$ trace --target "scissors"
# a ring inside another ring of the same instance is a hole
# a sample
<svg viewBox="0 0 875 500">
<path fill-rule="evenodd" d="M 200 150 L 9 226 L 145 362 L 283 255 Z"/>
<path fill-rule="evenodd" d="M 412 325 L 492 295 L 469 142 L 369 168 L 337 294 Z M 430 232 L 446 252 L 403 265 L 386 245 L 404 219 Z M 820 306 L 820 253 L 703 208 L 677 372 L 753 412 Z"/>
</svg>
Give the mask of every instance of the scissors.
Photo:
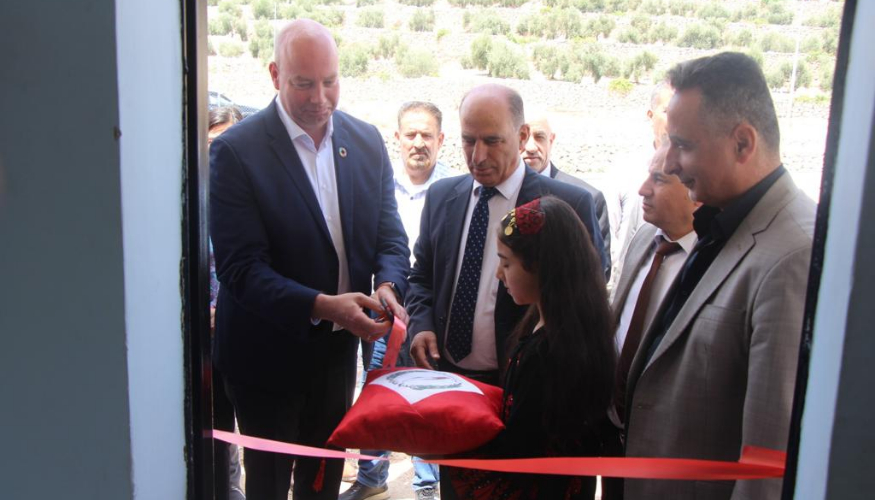
<svg viewBox="0 0 875 500">
<path fill-rule="evenodd" d="M 394 324 L 395 319 L 394 315 L 389 307 L 387 302 L 384 298 L 380 297 L 380 302 L 383 309 L 382 313 L 374 320 L 379 323 L 388 322 L 388 328 L 385 333 L 381 334 L 373 339 L 374 340 L 378 339 L 388 334 L 392 331 Z"/>
</svg>

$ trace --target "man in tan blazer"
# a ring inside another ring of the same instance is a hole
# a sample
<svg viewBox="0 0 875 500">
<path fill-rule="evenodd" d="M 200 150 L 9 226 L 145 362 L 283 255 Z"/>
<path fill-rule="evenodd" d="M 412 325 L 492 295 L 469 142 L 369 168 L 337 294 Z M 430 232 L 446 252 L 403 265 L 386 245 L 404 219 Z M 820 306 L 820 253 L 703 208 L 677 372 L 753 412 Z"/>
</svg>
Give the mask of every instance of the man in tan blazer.
<svg viewBox="0 0 875 500">
<path fill-rule="evenodd" d="M 760 67 L 750 57 L 736 53 L 724 53 L 679 64 L 669 72 L 669 80 L 676 92 L 668 107 L 669 148 L 665 173 L 676 174 L 689 189 L 693 199 L 705 204 L 695 214 L 694 227 L 700 238 L 642 340 L 629 372 L 625 403 L 627 420 L 626 456 L 737 460 L 744 444 L 786 450 L 807 281 L 815 207 L 793 183 L 780 161 L 780 137 L 774 105 Z M 707 481 L 626 480 L 626 499 L 779 499 L 782 480 Z"/>
</svg>

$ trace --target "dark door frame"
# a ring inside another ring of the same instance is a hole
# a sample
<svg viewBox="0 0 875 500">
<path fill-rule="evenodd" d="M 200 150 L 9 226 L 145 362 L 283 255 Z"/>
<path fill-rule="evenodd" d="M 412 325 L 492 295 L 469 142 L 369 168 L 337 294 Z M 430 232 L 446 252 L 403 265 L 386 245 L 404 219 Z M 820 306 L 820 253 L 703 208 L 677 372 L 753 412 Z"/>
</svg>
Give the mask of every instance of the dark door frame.
<svg viewBox="0 0 875 500">
<path fill-rule="evenodd" d="M 184 358 L 185 364 L 185 419 L 187 479 L 187 498 L 193 500 L 211 500 L 215 498 L 213 465 L 212 414 L 211 349 L 209 310 L 209 260 L 207 214 L 208 192 L 207 117 L 205 111 L 207 107 L 207 0 L 182 0 L 181 4 L 183 45 L 183 117 L 185 144 L 183 172 L 182 273 Z"/>
</svg>

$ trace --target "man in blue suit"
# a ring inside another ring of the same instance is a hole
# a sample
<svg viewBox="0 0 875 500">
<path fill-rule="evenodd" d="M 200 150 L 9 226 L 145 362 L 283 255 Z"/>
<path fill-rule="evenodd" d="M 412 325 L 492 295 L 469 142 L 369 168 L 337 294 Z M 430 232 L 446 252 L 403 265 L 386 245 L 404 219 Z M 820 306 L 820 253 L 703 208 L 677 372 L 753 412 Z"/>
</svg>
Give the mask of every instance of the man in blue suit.
<svg viewBox="0 0 875 500">
<path fill-rule="evenodd" d="M 473 88 L 463 99 L 459 110 L 464 154 L 471 175 L 442 179 L 429 188 L 422 213 L 420 233 L 414 248 L 415 261 L 410 278 L 410 290 L 407 305 L 411 313 L 407 334 L 414 335 L 410 352 L 418 366 L 457 373 L 494 385 L 499 385 L 499 371 L 509 360 L 508 339 L 527 308 L 516 304 L 496 276 L 498 266 L 496 229 L 502 217 L 511 209 L 544 195 L 552 194 L 569 203 L 584 223 L 604 266 L 608 265 L 592 195 L 582 188 L 540 175 L 524 163 L 520 155 L 530 133 L 524 117 L 523 101 L 516 91 L 500 85 L 490 84 Z M 441 497 L 445 500 L 457 498 L 446 475 L 441 478 Z"/>
<path fill-rule="evenodd" d="M 371 341 L 385 333 L 387 325 L 371 318 L 364 310 L 381 311 L 381 298 L 398 318 L 407 319 L 401 303 L 409 270 L 409 249 L 394 197 L 393 173 L 382 138 L 375 127 L 336 110 L 339 94 L 337 47 L 329 31 L 311 20 L 296 20 L 280 31 L 270 72 L 278 97 L 267 107 L 215 140 L 211 147 L 211 233 L 221 287 L 216 312 L 215 365 L 222 374 L 243 434 L 322 447 L 352 402 L 358 337 Z M 245 454 L 247 496 L 251 499 L 287 499 L 293 464 L 295 499 L 337 499 L 343 461 L 296 458 L 246 449 Z"/>
</svg>

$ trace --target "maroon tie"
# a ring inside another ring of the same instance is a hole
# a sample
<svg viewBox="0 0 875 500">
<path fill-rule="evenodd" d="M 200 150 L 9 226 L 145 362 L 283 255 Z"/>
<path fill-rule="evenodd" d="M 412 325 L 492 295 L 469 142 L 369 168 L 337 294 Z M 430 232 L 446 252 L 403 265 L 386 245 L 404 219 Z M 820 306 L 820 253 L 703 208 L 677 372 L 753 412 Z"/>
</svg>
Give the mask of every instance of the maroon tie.
<svg viewBox="0 0 875 500">
<path fill-rule="evenodd" d="M 649 270 L 641 287 L 629 325 L 617 367 L 614 395 L 614 403 L 617 410 L 617 414 L 622 422 L 625 418 L 625 403 L 626 385 L 630 368 L 633 360 L 643 336 L 644 324 L 655 278 L 665 257 L 681 249 L 679 243 L 666 241 L 662 236 L 658 236 L 659 241 Z"/>
</svg>

